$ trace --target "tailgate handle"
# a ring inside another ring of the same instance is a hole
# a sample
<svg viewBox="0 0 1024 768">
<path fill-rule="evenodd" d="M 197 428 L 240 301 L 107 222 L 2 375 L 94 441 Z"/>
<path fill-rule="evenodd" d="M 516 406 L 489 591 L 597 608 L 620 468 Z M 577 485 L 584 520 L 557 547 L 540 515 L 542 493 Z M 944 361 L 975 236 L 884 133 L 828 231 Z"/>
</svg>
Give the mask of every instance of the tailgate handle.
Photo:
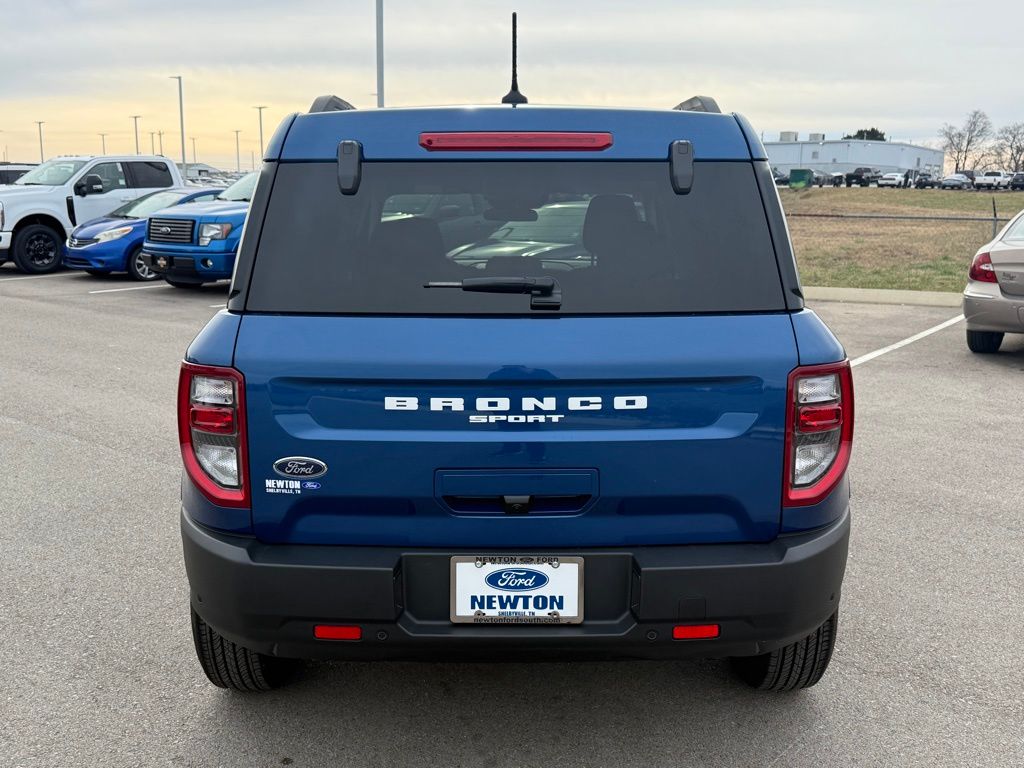
<svg viewBox="0 0 1024 768">
<path fill-rule="evenodd" d="M 435 474 L 435 497 L 456 514 L 500 515 L 505 514 L 572 514 L 580 511 L 598 496 L 598 471 L 593 469 L 573 470 L 438 470 Z"/>
</svg>

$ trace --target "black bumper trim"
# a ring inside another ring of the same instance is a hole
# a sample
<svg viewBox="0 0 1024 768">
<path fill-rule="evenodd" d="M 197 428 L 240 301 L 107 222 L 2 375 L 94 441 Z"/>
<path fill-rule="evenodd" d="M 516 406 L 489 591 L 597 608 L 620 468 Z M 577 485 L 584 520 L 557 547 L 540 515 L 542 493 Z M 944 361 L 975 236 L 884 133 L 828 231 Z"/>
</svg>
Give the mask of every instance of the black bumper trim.
<svg viewBox="0 0 1024 768">
<path fill-rule="evenodd" d="M 182 513 L 182 533 L 193 608 L 217 631 L 236 642 L 264 653 L 295 658 L 419 658 L 516 656 L 670 658 L 689 656 L 754 655 L 778 648 L 810 633 L 837 610 L 846 561 L 850 524 L 848 509 L 838 521 L 813 532 L 781 536 L 771 543 L 615 548 L 556 552 L 585 557 L 585 619 L 582 624 L 554 626 L 454 625 L 448 621 L 449 557 L 454 554 L 495 554 L 494 549 L 444 551 L 377 547 L 274 545 L 204 529 Z M 326 642 L 313 639 L 312 626 L 318 623 L 359 624 L 364 636 L 361 642 Z M 720 623 L 722 635 L 716 640 L 671 641 L 671 629 L 676 623 Z"/>
</svg>

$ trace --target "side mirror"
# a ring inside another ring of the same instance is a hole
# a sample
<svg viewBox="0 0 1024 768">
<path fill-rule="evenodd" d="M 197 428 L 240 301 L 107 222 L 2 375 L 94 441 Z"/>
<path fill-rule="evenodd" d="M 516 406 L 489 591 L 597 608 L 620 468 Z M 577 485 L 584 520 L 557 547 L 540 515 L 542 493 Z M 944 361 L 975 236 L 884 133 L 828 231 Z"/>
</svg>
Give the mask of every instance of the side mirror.
<svg viewBox="0 0 1024 768">
<path fill-rule="evenodd" d="M 91 194 L 99 194 L 103 193 L 104 189 L 102 178 L 96 174 L 87 174 L 84 178 L 75 184 L 74 190 L 77 195 L 84 196 Z"/>
<path fill-rule="evenodd" d="M 453 219 L 459 216 L 460 208 L 458 205 L 443 205 L 438 209 L 437 220 L 448 220 Z"/>
</svg>

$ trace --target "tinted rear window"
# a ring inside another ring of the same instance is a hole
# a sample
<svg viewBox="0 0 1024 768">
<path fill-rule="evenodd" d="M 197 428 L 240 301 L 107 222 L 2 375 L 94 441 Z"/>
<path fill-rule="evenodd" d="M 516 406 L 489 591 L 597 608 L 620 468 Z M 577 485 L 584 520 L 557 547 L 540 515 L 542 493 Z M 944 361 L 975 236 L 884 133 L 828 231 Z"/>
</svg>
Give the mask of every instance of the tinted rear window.
<svg viewBox="0 0 1024 768">
<path fill-rule="evenodd" d="M 779 273 L 752 165 L 740 162 L 699 162 L 690 195 L 674 194 L 665 162 L 427 162 L 365 162 L 358 195 L 341 195 L 334 163 L 283 163 L 277 171 L 255 259 L 246 308 L 251 311 L 299 313 L 464 315 L 483 314 L 532 314 L 529 296 L 465 292 L 457 289 L 425 288 L 425 282 L 454 282 L 473 277 L 555 277 L 562 291 L 561 310 L 542 314 L 632 314 L 774 311 L 785 309 Z"/>
</svg>

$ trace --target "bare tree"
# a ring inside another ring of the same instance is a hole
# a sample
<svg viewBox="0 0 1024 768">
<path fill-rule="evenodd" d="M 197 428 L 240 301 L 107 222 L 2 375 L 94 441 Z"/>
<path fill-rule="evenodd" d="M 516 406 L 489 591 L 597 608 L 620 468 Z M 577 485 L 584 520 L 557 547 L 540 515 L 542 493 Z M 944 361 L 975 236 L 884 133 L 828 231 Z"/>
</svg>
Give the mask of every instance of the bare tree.
<svg viewBox="0 0 1024 768">
<path fill-rule="evenodd" d="M 947 123 L 939 130 L 939 135 L 943 142 L 943 148 L 951 157 L 954 162 L 954 169 L 958 171 L 974 167 L 977 162 L 987 162 L 993 131 L 992 122 L 982 110 L 974 110 L 967 117 L 962 126 L 957 127 Z"/>
<path fill-rule="evenodd" d="M 1011 172 L 1024 171 L 1024 121 L 1005 126 L 997 132 L 995 140 L 995 151 L 998 157 L 1000 168 Z"/>
</svg>

